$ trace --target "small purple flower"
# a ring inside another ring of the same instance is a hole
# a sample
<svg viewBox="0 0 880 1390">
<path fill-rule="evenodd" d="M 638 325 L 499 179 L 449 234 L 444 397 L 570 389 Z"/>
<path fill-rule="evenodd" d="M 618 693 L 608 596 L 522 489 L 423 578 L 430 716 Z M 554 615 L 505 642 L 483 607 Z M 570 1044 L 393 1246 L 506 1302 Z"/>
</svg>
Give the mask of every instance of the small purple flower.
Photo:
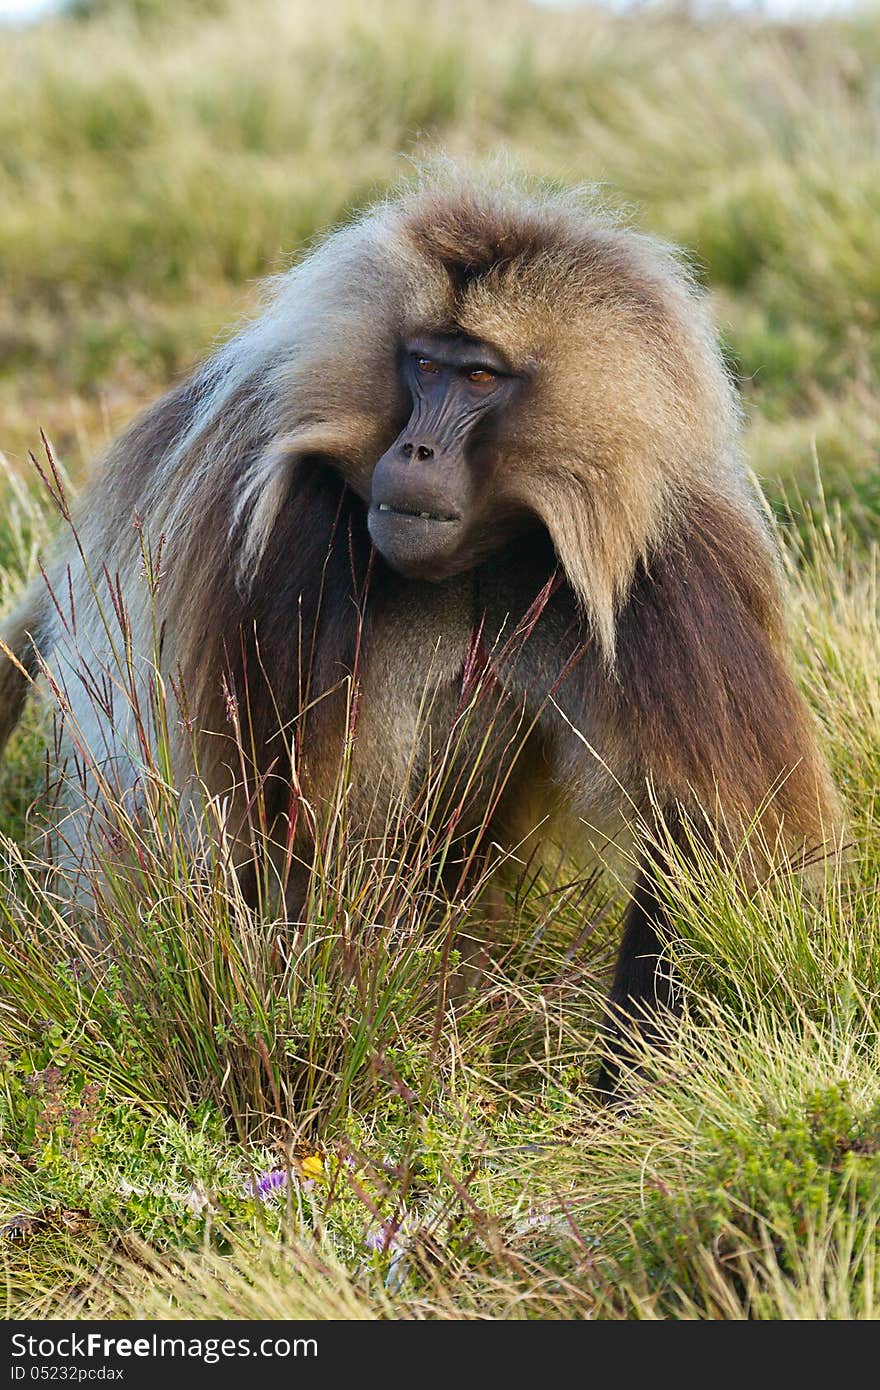
<svg viewBox="0 0 880 1390">
<path fill-rule="evenodd" d="M 372 1250 L 384 1253 L 400 1248 L 399 1234 L 404 1221 L 391 1218 L 386 1218 L 379 1226 L 369 1231 L 365 1237 L 364 1243 L 366 1248 Z"/>
<path fill-rule="evenodd" d="M 284 1188 L 286 1184 L 288 1176 L 287 1170 L 275 1170 L 262 1174 L 248 1182 L 246 1189 L 249 1195 L 265 1198 Z"/>
</svg>

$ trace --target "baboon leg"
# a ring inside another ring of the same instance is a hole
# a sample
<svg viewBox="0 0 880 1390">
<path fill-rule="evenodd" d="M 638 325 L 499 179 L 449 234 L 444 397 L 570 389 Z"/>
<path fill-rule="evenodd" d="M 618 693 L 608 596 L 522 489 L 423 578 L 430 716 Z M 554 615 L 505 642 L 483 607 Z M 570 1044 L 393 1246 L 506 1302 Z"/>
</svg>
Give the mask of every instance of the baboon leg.
<svg viewBox="0 0 880 1390">
<path fill-rule="evenodd" d="M 47 596 L 44 582 L 40 579 L 27 590 L 18 607 L 0 629 L 0 640 L 4 644 L 0 649 L 0 753 L 20 717 L 31 683 L 38 673 L 39 665 L 35 644 L 45 619 Z"/>
<path fill-rule="evenodd" d="M 668 912 L 655 877 L 649 869 L 643 868 L 639 875 L 625 919 L 623 936 L 607 1008 L 606 1033 L 610 1055 L 602 1066 L 597 1083 L 598 1092 L 605 1098 L 612 1096 L 619 1081 L 627 1034 L 636 1029 L 648 1042 L 659 1043 L 658 1013 L 665 1011 L 679 1012 L 680 1003 L 671 966 L 664 957 L 660 932 L 668 922 Z"/>
</svg>

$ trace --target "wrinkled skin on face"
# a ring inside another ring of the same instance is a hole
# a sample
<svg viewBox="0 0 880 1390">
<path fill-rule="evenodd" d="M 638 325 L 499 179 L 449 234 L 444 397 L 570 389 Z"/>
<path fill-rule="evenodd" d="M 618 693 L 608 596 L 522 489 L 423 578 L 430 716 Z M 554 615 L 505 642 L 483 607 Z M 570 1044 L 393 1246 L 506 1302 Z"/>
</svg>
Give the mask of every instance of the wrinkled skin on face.
<svg viewBox="0 0 880 1390">
<path fill-rule="evenodd" d="M 528 386 L 523 377 L 514 373 L 494 347 L 461 334 L 441 335 L 424 333 L 404 343 L 400 370 L 412 404 L 411 416 L 393 444 L 379 460 L 373 473 L 368 522 L 372 542 L 390 566 L 408 577 L 438 581 L 467 570 L 528 525 L 526 509 L 497 509 L 493 476 L 498 436 L 505 418 Z"/>
</svg>

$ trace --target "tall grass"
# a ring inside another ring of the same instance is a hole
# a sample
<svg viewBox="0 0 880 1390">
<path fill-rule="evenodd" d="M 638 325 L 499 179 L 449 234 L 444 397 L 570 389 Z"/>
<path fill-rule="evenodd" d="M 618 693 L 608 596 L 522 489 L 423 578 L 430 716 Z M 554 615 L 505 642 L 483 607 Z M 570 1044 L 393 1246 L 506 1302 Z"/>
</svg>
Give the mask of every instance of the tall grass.
<svg viewBox="0 0 880 1390">
<path fill-rule="evenodd" d="M 477 893 L 451 894 L 439 871 L 450 830 L 426 839 L 426 801 L 446 790 L 443 772 L 400 805 L 370 852 L 347 840 L 345 770 L 328 821 L 316 826 L 314 867 L 303 919 L 291 924 L 267 883 L 261 912 L 246 904 L 222 847 L 223 812 L 206 797 L 199 830 L 185 829 L 162 749 L 169 716 L 159 684 L 141 809 L 104 791 L 100 813 L 114 851 L 91 868 L 45 870 L 37 840 L 4 838 L 0 1115 L 10 1147 L 7 1186 L 27 1213 L 25 1261 L 6 1255 L 10 1312 L 153 1314 L 170 1305 L 177 1316 L 293 1316 L 324 1308 L 347 1317 L 873 1317 L 877 1303 L 877 1180 L 880 1175 L 880 858 L 875 805 L 880 746 L 877 656 L 880 619 L 875 571 L 829 523 L 785 549 L 802 684 L 820 712 L 839 782 L 848 792 L 854 841 L 845 873 L 829 863 L 825 895 L 811 898 L 789 873 L 747 891 L 724 866 L 678 864 L 667 880 L 676 929 L 669 946 L 687 1001 L 682 1025 L 669 1024 L 664 1054 L 635 1045 L 627 1111 L 601 1111 L 592 1092 L 615 909 L 592 880 L 545 882 L 526 865 L 508 878 L 503 923 L 485 949 L 481 982 L 451 1009 L 460 940 L 480 931 Z M 253 1196 L 258 1173 L 276 1172 L 276 1199 Z M 108 1257 L 107 1235 L 127 1229 L 125 1241 Z"/>
<path fill-rule="evenodd" d="M 635 1054 L 628 1110 L 604 1112 L 593 1103 L 599 1016 L 621 910 L 614 888 L 562 863 L 541 874 L 527 851 L 459 892 L 437 864 L 460 853 L 453 821 L 432 842 L 426 812 L 459 796 L 454 756 L 394 811 L 381 844 L 358 848 L 347 836 L 345 762 L 334 804 L 312 831 L 315 865 L 302 922 L 288 924 L 270 874 L 257 912 L 244 899 L 223 850 L 224 811 L 207 797 L 186 835 L 162 737 L 176 697 L 156 684 L 144 806 L 104 798 L 101 812 L 116 849 L 85 884 L 58 858 L 47 874 L 41 828 L 48 790 L 42 752 L 59 709 L 32 707 L 0 770 L 0 1243 L 7 1314 L 52 1316 L 789 1318 L 876 1317 L 878 1308 L 880 881 L 880 605 L 877 568 L 878 492 L 877 63 L 880 27 L 872 18 L 794 26 L 451 2 L 426 11 L 392 0 L 381 3 L 84 3 L 80 17 L 2 36 L 0 127 L 0 409 L 8 469 L 0 510 L 0 603 L 5 607 L 45 551 L 54 522 L 26 456 L 43 422 L 73 480 L 110 432 L 208 345 L 246 304 L 250 280 L 282 265 L 325 226 L 388 186 L 423 147 L 484 154 L 502 144 L 527 169 L 565 181 L 598 181 L 646 227 L 686 244 L 709 284 L 750 414 L 749 448 L 778 515 L 796 667 L 848 806 L 850 849 L 817 900 L 784 875 L 747 893 L 716 865 L 670 873 L 684 1014 L 663 1055 Z M 517 731 L 499 715 L 488 732 L 516 743 Z M 485 717 L 477 688 L 461 720 Z M 255 850 L 266 833 L 254 800 Z M 469 940 L 481 971 L 466 970 Z"/>
</svg>

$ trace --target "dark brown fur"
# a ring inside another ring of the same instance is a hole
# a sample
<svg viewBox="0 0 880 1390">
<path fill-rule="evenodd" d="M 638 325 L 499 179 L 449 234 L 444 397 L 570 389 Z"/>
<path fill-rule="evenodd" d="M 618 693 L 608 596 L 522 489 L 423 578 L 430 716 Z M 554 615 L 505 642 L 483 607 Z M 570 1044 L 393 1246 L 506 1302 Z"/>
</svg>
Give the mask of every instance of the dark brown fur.
<svg viewBox="0 0 880 1390">
<path fill-rule="evenodd" d="M 44 624 L 45 597 L 38 589 L 32 589 L 4 629 L 0 649 L 0 753 L 20 717 L 30 688 L 39 671 L 38 646 Z"/>
<path fill-rule="evenodd" d="M 772 791 L 766 813 L 776 821 L 790 819 L 798 837 L 822 845 L 834 822 L 820 820 L 826 808 L 827 772 L 816 752 L 809 721 L 782 654 L 782 623 L 775 577 L 763 551 L 763 541 L 721 504 L 699 501 L 661 551 L 642 564 L 618 624 L 618 682 L 613 693 L 616 716 L 650 755 L 644 770 L 671 800 L 702 807 L 719 806 L 730 818 L 729 832 L 735 839 Z"/>
</svg>

